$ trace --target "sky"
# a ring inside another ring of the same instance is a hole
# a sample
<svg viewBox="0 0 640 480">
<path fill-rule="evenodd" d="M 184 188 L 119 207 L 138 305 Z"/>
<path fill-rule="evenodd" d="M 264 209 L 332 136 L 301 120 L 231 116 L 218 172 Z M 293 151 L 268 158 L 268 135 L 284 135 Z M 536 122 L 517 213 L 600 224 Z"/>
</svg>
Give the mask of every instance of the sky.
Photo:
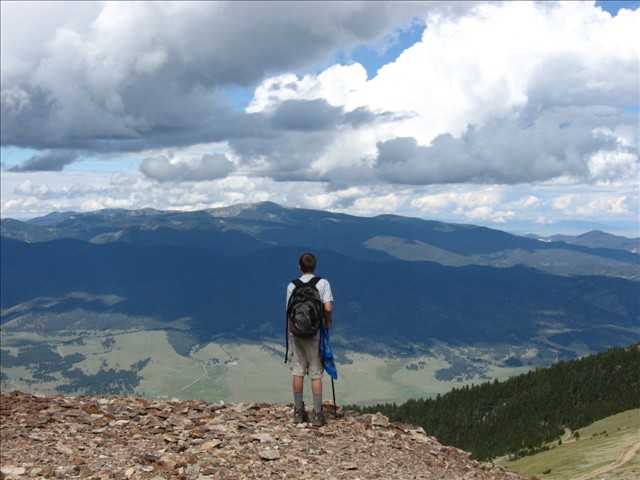
<svg viewBox="0 0 640 480">
<path fill-rule="evenodd" d="M 640 2 L 547 1 L 361 2 L 342 1 L 230 2 L 15 2 L 1 1 L 1 218 L 29 219 L 57 211 L 91 211 L 105 208 L 195 210 L 262 201 L 362 216 L 392 214 L 490 227 L 521 234 L 579 234 L 596 229 L 630 237 L 639 237 L 640 43 Z"/>
</svg>

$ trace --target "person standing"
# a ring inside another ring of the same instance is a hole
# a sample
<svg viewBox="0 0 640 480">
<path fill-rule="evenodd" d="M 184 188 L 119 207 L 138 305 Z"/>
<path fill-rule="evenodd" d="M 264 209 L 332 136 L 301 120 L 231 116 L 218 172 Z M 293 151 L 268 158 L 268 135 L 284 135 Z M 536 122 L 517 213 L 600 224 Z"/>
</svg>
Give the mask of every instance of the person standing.
<svg viewBox="0 0 640 480">
<path fill-rule="evenodd" d="M 313 409 L 311 415 L 312 426 L 322 426 L 325 422 L 322 410 L 322 387 L 323 365 L 320 353 L 320 330 L 311 336 L 302 337 L 294 334 L 289 316 L 289 303 L 297 283 L 308 283 L 315 284 L 322 306 L 321 313 L 325 328 L 329 330 L 332 326 L 333 306 L 333 297 L 329 281 L 315 276 L 317 262 L 315 256 L 310 253 L 304 253 L 299 260 L 299 268 L 302 274 L 298 282 L 295 280 L 288 284 L 286 297 L 287 313 L 287 332 L 290 349 L 289 361 L 290 365 L 290 372 L 294 378 L 292 383 L 294 399 L 294 423 L 308 422 L 308 418 L 303 399 L 305 374 L 310 377 L 313 400 Z"/>
</svg>

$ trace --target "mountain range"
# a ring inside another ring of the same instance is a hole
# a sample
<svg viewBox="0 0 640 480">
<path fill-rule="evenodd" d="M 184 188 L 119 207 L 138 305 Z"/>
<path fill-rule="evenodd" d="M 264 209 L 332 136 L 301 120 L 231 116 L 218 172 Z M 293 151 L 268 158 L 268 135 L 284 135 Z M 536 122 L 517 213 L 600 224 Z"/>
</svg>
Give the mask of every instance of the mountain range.
<svg viewBox="0 0 640 480">
<path fill-rule="evenodd" d="M 638 254 L 632 252 L 639 242 L 638 238 L 622 244 L 617 236 L 599 235 L 598 248 L 561 241 L 541 241 L 474 225 L 456 225 L 390 215 L 367 218 L 310 210 L 284 208 L 270 202 L 191 212 L 105 210 L 87 213 L 58 213 L 25 222 L 8 219 L 2 220 L 2 323 L 40 316 L 46 312 L 107 312 L 162 321 L 187 319 L 194 344 L 221 334 L 254 337 L 280 334 L 284 329 L 282 315 L 285 285 L 297 275 L 297 257 L 306 250 L 315 252 L 319 260 L 318 275 L 330 278 L 336 298 L 337 323 L 347 336 L 381 339 L 400 345 L 412 342 L 425 343 L 432 339 L 462 342 L 527 341 L 545 331 L 556 331 L 550 338 L 561 344 L 573 341 L 585 342 L 594 351 L 637 340 L 640 314 Z"/>
<path fill-rule="evenodd" d="M 480 226 L 450 224 L 391 215 L 368 218 L 313 210 L 286 208 L 269 202 L 190 212 L 106 210 L 86 213 L 57 213 L 27 221 L 2 219 L 2 329 L 77 329 L 83 325 L 98 328 L 122 328 L 118 322 L 146 322 L 172 331 L 173 347 L 185 354 L 195 345 L 221 336 L 260 339 L 284 335 L 284 293 L 287 283 L 299 274 L 296 263 L 301 253 L 312 250 L 319 258 L 318 274 L 331 280 L 336 304 L 336 330 L 356 348 L 379 344 L 399 352 L 427 345 L 434 340 L 459 344 L 552 342 L 560 347 L 579 342 L 592 352 L 637 341 L 640 331 L 640 290 L 637 247 L 640 240 L 598 234 L 598 247 L 590 247 L 579 241 L 527 238 Z M 169 325 L 180 319 L 188 328 L 176 329 Z"/>
</svg>

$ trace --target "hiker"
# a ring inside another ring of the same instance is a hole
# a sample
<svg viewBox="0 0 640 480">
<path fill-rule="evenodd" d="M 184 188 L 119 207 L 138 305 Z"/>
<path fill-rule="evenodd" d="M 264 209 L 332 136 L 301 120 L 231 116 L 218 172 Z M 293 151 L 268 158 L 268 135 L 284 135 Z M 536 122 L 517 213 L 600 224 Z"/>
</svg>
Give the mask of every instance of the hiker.
<svg viewBox="0 0 640 480">
<path fill-rule="evenodd" d="M 294 423 L 308 422 L 308 418 L 303 399 L 303 391 L 305 374 L 310 376 L 313 399 L 313 410 L 311 416 L 312 426 L 322 426 L 325 422 L 322 410 L 322 386 L 323 364 L 320 352 L 320 326 L 322 322 L 328 331 L 332 324 L 333 300 L 330 284 L 327 280 L 314 275 L 317 264 L 315 256 L 310 253 L 304 253 L 299 260 L 299 268 L 302 274 L 300 278 L 292 281 L 287 288 L 287 343 L 291 345 L 289 359 L 290 371 L 293 376 L 294 414 Z M 304 311 L 303 319 L 312 325 L 301 325 L 297 319 L 302 314 L 295 314 L 295 309 Z M 306 295 L 309 305 L 300 307 Z M 315 298 L 308 298 L 311 293 L 315 295 Z"/>
</svg>

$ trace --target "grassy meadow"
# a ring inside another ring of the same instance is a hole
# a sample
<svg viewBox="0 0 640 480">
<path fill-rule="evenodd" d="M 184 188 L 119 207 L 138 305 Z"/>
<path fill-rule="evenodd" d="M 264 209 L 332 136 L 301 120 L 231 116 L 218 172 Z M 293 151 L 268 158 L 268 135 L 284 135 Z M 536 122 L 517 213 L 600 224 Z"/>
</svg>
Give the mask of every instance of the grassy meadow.
<svg viewBox="0 0 640 480">
<path fill-rule="evenodd" d="M 623 454 L 640 442 L 640 409 L 634 409 L 600 420 L 578 431 L 569 434 L 559 446 L 557 442 L 549 450 L 513 461 L 500 460 L 496 462 L 527 477 L 534 476 L 542 480 L 586 480 L 590 479 L 605 480 L 636 479 L 640 478 L 640 452 L 636 451 L 626 463 L 621 462 Z"/>
<path fill-rule="evenodd" d="M 72 365 L 87 375 L 96 375 L 101 369 L 129 370 L 135 363 L 150 359 L 138 373 L 139 382 L 135 390 L 128 393 L 150 398 L 201 399 L 208 402 L 291 402 L 291 381 L 288 364 L 284 364 L 284 343 L 228 342 L 222 340 L 197 347 L 187 356 L 179 355 L 168 342 L 165 332 L 158 330 L 146 331 L 84 332 L 78 337 L 48 337 L 32 334 L 3 332 L 0 342 L 3 351 L 16 357 L 27 344 L 38 344 L 46 347 L 62 359 L 80 353 L 84 359 Z M 457 368 L 461 357 L 482 356 L 492 379 L 502 379 L 527 371 L 530 367 L 506 367 L 496 360 L 496 354 L 480 349 L 471 352 L 469 347 L 457 349 L 441 345 L 426 355 L 395 357 L 353 352 L 343 352 L 347 361 L 338 364 L 339 379 L 335 382 L 336 401 L 341 404 L 374 404 L 388 402 L 402 402 L 410 398 L 431 397 L 468 384 L 480 383 L 489 379 L 468 373 L 453 379 L 440 379 L 437 372 Z M 3 379 L 2 388 L 53 393 L 65 380 L 59 372 L 52 372 L 52 378 L 36 379 L 31 371 L 22 366 L 4 367 L 8 362 L 3 362 Z M 332 399 L 330 378 L 325 376 L 325 399 Z M 507 356 L 513 353 L 507 349 L 498 356 Z M 311 397 L 308 385 L 304 394 Z"/>
</svg>

